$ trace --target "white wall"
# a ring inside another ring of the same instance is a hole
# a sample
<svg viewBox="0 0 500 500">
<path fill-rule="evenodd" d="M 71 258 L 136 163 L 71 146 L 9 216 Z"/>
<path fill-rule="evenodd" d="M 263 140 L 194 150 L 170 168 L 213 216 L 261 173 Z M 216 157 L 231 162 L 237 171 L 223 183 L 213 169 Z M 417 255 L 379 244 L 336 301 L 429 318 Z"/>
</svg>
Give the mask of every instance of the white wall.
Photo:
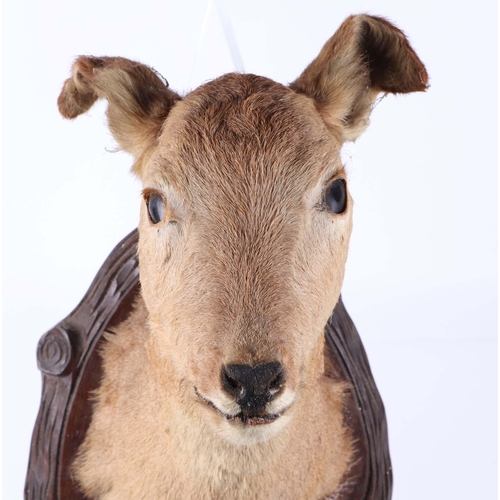
<svg viewBox="0 0 500 500">
<path fill-rule="evenodd" d="M 362 336 L 387 409 L 395 478 L 395 500 L 496 499 L 497 225 L 496 2 L 483 0 L 470 4 L 423 0 L 321 1 L 264 0 L 221 2 L 222 18 L 228 18 L 245 70 L 286 83 L 297 77 L 348 14 L 364 12 L 385 16 L 404 29 L 430 73 L 431 89 L 425 94 L 385 98 L 373 113 L 371 127 L 359 141 L 344 148 L 356 205 L 354 227 L 343 298 Z M 103 104 L 71 123 L 58 116 L 56 99 L 73 60 L 78 54 L 121 55 L 153 66 L 168 79 L 172 88 L 182 92 L 235 68 L 215 5 L 207 19 L 204 39 L 199 43 L 207 0 L 121 2 L 48 0 L 44 2 L 7 0 L 4 4 L 3 128 L 4 234 L 3 435 L 3 498 L 21 498 L 32 430 L 38 408 L 41 387 L 34 354 L 39 337 L 75 307 L 113 246 L 137 225 L 140 187 L 128 172 L 132 159 L 123 153 L 111 154 L 114 144 L 105 125 Z"/>
</svg>

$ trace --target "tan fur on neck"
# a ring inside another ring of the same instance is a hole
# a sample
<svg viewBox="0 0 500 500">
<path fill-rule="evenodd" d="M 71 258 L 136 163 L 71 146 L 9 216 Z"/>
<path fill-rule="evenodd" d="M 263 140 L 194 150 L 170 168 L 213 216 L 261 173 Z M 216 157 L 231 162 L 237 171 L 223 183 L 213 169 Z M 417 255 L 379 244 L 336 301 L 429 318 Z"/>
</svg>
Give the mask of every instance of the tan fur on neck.
<svg viewBox="0 0 500 500">
<path fill-rule="evenodd" d="M 342 400 L 346 385 L 321 376 L 315 385 L 302 388 L 302 402 L 294 411 L 298 414 L 276 438 L 250 447 L 232 445 L 214 435 L 197 416 L 195 411 L 178 412 L 176 399 L 189 399 L 186 394 L 192 389 L 179 380 L 164 388 L 155 373 L 159 368 L 164 373 L 170 369 L 167 364 L 152 363 L 148 352 L 149 338 L 146 307 L 140 297 L 131 316 L 106 336 L 107 341 L 103 349 L 104 377 L 96 398 L 93 421 L 74 467 L 75 474 L 87 495 L 105 500 L 139 499 L 209 499 L 220 498 L 243 499 L 293 499 L 322 498 L 338 487 L 352 457 L 352 446 L 349 430 L 343 427 Z"/>
</svg>

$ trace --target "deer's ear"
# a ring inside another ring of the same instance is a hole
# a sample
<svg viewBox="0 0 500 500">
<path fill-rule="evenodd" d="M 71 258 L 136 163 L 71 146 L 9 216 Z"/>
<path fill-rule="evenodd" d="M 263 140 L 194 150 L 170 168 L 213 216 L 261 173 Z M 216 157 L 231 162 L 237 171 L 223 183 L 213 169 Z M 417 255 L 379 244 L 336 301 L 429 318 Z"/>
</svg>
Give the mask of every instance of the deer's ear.
<svg viewBox="0 0 500 500">
<path fill-rule="evenodd" d="M 90 109 L 97 99 L 104 98 L 108 100 L 107 115 L 110 129 L 116 141 L 122 149 L 134 155 L 136 162 L 133 169 L 136 174 L 141 176 L 142 160 L 145 152 L 155 144 L 163 123 L 174 104 L 180 100 L 180 96 L 170 90 L 167 83 L 152 69 L 142 64 L 118 57 L 90 57 L 80 56 L 73 65 L 71 77 L 66 80 L 58 100 L 59 111 L 65 118 L 74 118 Z"/>
<path fill-rule="evenodd" d="M 322 117 L 331 131 L 338 134 L 341 126 L 343 140 L 355 140 L 368 126 L 372 105 L 379 92 L 406 93 L 426 90 L 428 79 L 426 69 L 410 45 L 404 33 L 384 19 L 365 15 L 356 15 L 346 19 L 332 38 L 328 40 L 316 58 L 290 87 L 297 92 L 305 94 L 313 99 Z"/>
</svg>

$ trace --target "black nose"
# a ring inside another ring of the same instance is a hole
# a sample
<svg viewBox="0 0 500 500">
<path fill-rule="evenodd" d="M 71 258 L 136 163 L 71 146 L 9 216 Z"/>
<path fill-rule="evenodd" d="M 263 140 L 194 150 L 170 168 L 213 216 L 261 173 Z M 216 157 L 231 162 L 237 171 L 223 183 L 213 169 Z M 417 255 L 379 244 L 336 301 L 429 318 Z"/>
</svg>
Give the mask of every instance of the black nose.
<svg viewBox="0 0 500 500">
<path fill-rule="evenodd" d="M 269 362 L 253 367 L 249 365 L 232 364 L 225 367 L 222 372 L 222 385 L 225 391 L 236 399 L 236 401 L 240 406 L 244 415 L 257 415 L 264 412 L 266 404 L 271 401 L 284 384 L 285 377 L 282 365 L 278 362 Z"/>
</svg>

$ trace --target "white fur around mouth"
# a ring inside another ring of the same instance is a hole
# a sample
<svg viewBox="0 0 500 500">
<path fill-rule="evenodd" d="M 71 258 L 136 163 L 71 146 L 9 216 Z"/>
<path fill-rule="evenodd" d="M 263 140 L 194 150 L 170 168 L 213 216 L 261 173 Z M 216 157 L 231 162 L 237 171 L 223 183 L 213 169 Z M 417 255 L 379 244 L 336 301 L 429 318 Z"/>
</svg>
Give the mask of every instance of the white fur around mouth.
<svg viewBox="0 0 500 500">
<path fill-rule="evenodd" d="M 232 421 L 238 420 L 243 424 L 252 426 L 270 424 L 274 422 L 286 412 L 291 405 L 291 402 L 279 411 L 272 413 L 266 413 L 266 414 L 253 417 L 245 417 L 238 405 L 238 411 L 234 413 L 227 413 L 222 410 L 209 399 L 199 392 L 197 388 L 193 387 L 196 393 L 204 402 L 227 420 Z"/>
</svg>

